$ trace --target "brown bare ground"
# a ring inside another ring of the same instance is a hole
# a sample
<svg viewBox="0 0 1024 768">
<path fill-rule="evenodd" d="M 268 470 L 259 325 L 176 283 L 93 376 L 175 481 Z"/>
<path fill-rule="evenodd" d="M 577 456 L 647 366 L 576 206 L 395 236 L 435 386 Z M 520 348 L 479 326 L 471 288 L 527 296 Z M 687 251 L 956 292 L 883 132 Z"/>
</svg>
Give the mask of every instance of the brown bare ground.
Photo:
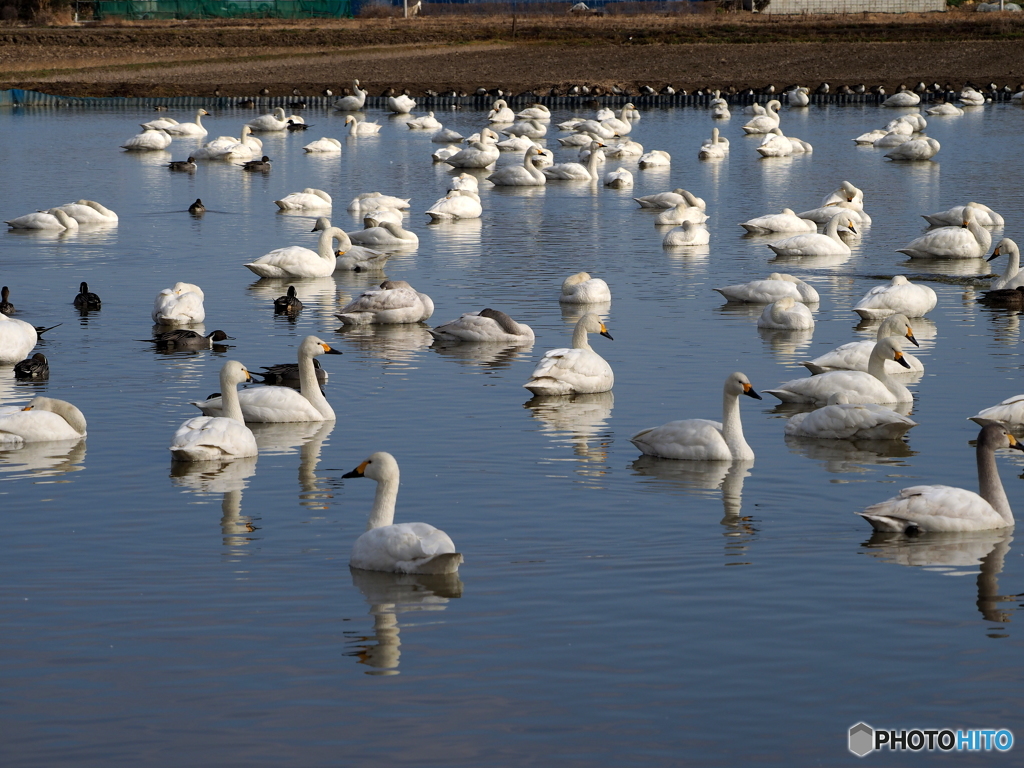
<svg viewBox="0 0 1024 768">
<path fill-rule="evenodd" d="M 835 83 L 895 84 L 922 80 L 959 85 L 967 81 L 1016 85 L 1024 76 L 1024 14 L 981 14 L 954 12 L 943 14 L 773 18 L 747 14 L 579 18 L 556 16 L 516 17 L 428 16 L 406 20 L 390 18 L 322 21 L 132 22 L 44 28 L 0 27 L 0 88 L 21 87 L 68 95 L 212 95 L 254 95 L 265 87 L 273 95 L 318 94 L 326 87 L 339 91 L 356 76 L 375 94 L 389 86 L 421 94 L 425 89 L 471 91 L 480 86 L 544 92 L 574 84 L 616 85 L 631 89 L 645 83 L 659 89 L 667 83 L 679 88 Z"/>
</svg>

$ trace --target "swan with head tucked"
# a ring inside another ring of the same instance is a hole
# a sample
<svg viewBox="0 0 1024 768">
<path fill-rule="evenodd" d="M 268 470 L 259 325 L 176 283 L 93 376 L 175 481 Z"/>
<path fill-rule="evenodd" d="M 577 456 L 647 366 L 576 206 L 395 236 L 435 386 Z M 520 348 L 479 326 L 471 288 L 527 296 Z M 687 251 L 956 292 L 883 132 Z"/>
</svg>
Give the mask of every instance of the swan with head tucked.
<svg viewBox="0 0 1024 768">
<path fill-rule="evenodd" d="M 593 141 L 589 146 L 590 151 L 586 165 L 577 162 L 561 163 L 542 169 L 543 175 L 549 180 L 577 180 L 590 181 L 598 178 L 598 165 L 605 159 L 601 148 L 605 145 L 598 141 Z"/>
<path fill-rule="evenodd" d="M 983 227 L 1004 227 L 1004 220 L 1002 216 L 986 205 L 974 202 L 970 202 L 965 205 L 953 207 L 945 211 L 927 215 L 922 215 L 931 226 L 939 227 L 944 226 L 961 226 L 965 215 L 965 209 L 969 206 L 973 208 L 974 220 Z"/>
<path fill-rule="evenodd" d="M 885 157 L 895 161 L 922 161 L 929 160 L 937 154 L 941 147 L 938 141 L 929 137 L 923 137 L 916 139 L 912 139 L 901 144 L 885 155 Z"/>
<path fill-rule="evenodd" d="M 0 364 L 14 364 L 24 359 L 38 341 L 38 334 L 34 326 L 26 322 L 8 317 L 7 313 L 0 313 Z"/>
<path fill-rule="evenodd" d="M 156 297 L 151 315 L 153 322 L 160 324 L 183 324 L 200 323 L 205 319 L 204 298 L 204 292 L 196 285 L 178 281 L 173 287 L 161 291 Z"/>
<path fill-rule="evenodd" d="M 964 209 L 961 226 L 946 226 L 931 230 L 897 251 L 913 258 L 936 259 L 973 259 L 985 257 L 991 244 L 991 233 L 975 220 L 975 208 L 969 204 Z"/>
<path fill-rule="evenodd" d="M 822 439 L 890 440 L 899 438 L 918 423 L 909 418 L 881 405 L 870 403 L 850 404 L 846 393 L 834 393 L 829 397 L 826 405 L 811 412 L 794 414 L 787 422 L 784 431 L 786 435 Z"/>
<path fill-rule="evenodd" d="M 313 357 L 325 354 L 342 354 L 315 336 L 306 336 L 298 348 L 298 364 L 300 383 L 299 392 L 289 387 L 273 386 L 263 386 L 245 389 L 237 394 L 245 422 L 276 423 L 332 421 L 337 417 L 320 388 L 313 362 Z M 224 416 L 224 401 L 220 395 L 204 401 L 192 403 L 207 416 Z"/>
<path fill-rule="evenodd" d="M 362 193 L 352 200 L 347 209 L 350 213 L 365 213 L 380 208 L 392 208 L 402 210 L 410 208 L 410 199 L 405 199 L 383 194 L 379 192 L 371 192 L 367 193 Z"/>
<path fill-rule="evenodd" d="M 867 372 L 871 353 L 878 341 L 891 336 L 904 337 L 916 346 L 920 346 L 914 335 L 909 319 L 904 314 L 893 314 L 883 320 L 877 331 L 875 340 L 863 340 L 846 343 L 810 361 L 802 363 L 814 375 L 836 370 L 853 370 Z M 888 374 L 922 372 L 925 368 L 917 357 L 905 352 L 902 359 L 908 364 L 904 367 L 893 359 L 884 360 L 884 367 Z"/>
<path fill-rule="evenodd" d="M 776 126 L 764 133 L 764 137 L 756 150 L 762 157 L 785 157 L 793 154 L 793 145 L 789 138 L 782 133 L 781 129 Z"/>
<path fill-rule="evenodd" d="M 663 239 L 663 246 L 672 247 L 683 246 L 687 247 L 694 246 L 707 245 L 710 241 L 710 232 L 703 223 L 686 220 L 681 225 L 668 231 Z"/>
<path fill-rule="evenodd" d="M 524 343 L 533 341 L 535 337 L 533 330 L 527 325 L 517 322 L 505 313 L 491 308 L 487 308 L 478 312 L 465 313 L 457 319 L 431 329 L 430 334 L 439 341 L 456 342 L 462 341 L 477 342 Z"/>
<path fill-rule="evenodd" d="M 384 280 L 379 286 L 365 291 L 346 305 L 335 315 L 344 326 L 374 324 L 404 324 L 420 322 L 428 319 L 434 312 L 434 303 L 427 294 L 416 291 L 408 282 L 399 280 Z"/>
<path fill-rule="evenodd" d="M 681 188 L 678 188 L 670 192 L 660 193 L 634 198 L 641 208 L 664 209 L 672 208 L 682 203 L 700 208 L 703 212 L 707 208 L 704 200 Z"/>
<path fill-rule="evenodd" d="M 909 90 L 903 90 L 890 96 L 883 101 L 881 106 L 893 108 L 908 107 L 916 106 L 920 103 L 921 99 L 920 95 Z"/>
<path fill-rule="evenodd" d="M 773 273 L 766 279 L 713 289 L 721 294 L 730 302 L 741 302 L 757 304 L 769 304 L 787 297 L 806 304 L 817 304 L 820 300 L 818 292 L 809 284 L 791 275 L 777 273 Z"/>
<path fill-rule="evenodd" d="M 898 275 L 893 277 L 889 284 L 873 287 L 853 306 L 853 311 L 865 319 L 872 320 L 882 319 L 894 314 L 901 314 L 911 317 L 922 317 L 936 307 L 937 301 L 936 293 L 929 286 L 912 284 L 904 275 Z"/>
<path fill-rule="evenodd" d="M 341 153 L 342 149 L 341 141 L 330 137 L 321 137 L 321 138 L 304 146 L 303 149 L 307 154 L 336 154 Z"/>
<path fill-rule="evenodd" d="M 348 236 L 352 243 L 363 246 L 380 248 L 395 247 L 413 248 L 419 245 L 419 238 L 414 232 L 404 229 L 401 224 L 390 220 L 381 220 L 374 217 L 374 213 L 370 212 L 365 218 L 366 225 L 364 229 L 348 233 Z"/>
<path fill-rule="evenodd" d="M 279 200 L 274 201 L 280 210 L 285 211 L 332 208 L 332 199 L 327 192 L 313 188 L 306 188 L 301 192 L 292 193 Z"/>
<path fill-rule="evenodd" d="M 397 96 L 392 96 L 387 99 L 387 109 L 393 113 L 398 114 L 408 114 L 416 107 L 416 101 L 405 94 L 400 94 Z"/>
<path fill-rule="evenodd" d="M 563 281 L 559 298 L 559 303 L 576 304 L 582 304 L 610 302 L 612 297 L 608 284 L 600 278 L 592 278 L 588 272 L 580 272 L 569 276 Z"/>
<path fill-rule="evenodd" d="M 340 228 L 329 226 L 320 231 L 317 252 L 301 246 L 290 246 L 274 250 L 245 265 L 250 270 L 261 277 L 281 278 L 286 277 L 321 277 L 331 275 L 336 269 L 336 257 L 343 255 L 351 244 L 348 235 Z M 334 241 L 339 241 L 340 248 L 337 252 L 332 248 Z M 319 221 L 312 231 L 319 231 Z"/>
<path fill-rule="evenodd" d="M 439 130 L 443 128 L 442 123 L 435 118 L 434 112 L 430 111 L 427 115 L 411 119 L 406 122 L 407 128 L 414 130 Z"/>
<path fill-rule="evenodd" d="M 399 466 L 393 456 L 385 452 L 376 452 L 350 472 L 343 474 L 343 478 L 369 477 L 378 483 L 373 506 L 368 519 L 367 530 L 355 541 L 349 563 L 352 568 L 375 571 L 416 574 L 455 574 L 463 559 L 449 536 L 444 532 L 426 523 L 393 523 L 400 478 Z"/>
<path fill-rule="evenodd" d="M 118 217 L 116 213 L 95 201 L 81 199 L 74 203 L 67 203 L 56 208 L 62 210 L 80 224 L 108 224 L 118 222 Z"/>
<path fill-rule="evenodd" d="M 443 161 L 455 168 L 485 168 L 493 164 L 499 159 L 501 150 L 497 147 L 495 142 L 500 138 L 495 132 L 485 128 L 480 133 L 480 140 L 469 142 L 469 146 Z"/>
<path fill-rule="evenodd" d="M 762 397 L 755 391 L 746 375 L 736 371 L 726 379 L 723 389 L 723 422 L 700 419 L 692 419 L 673 421 L 657 427 L 644 430 L 632 436 L 630 440 L 643 454 L 672 459 L 698 461 L 752 461 L 756 456 L 745 440 L 742 429 L 739 401 L 739 396 L 744 395 L 758 400 Z"/>
<path fill-rule="evenodd" d="M 816 223 L 812 220 L 800 218 L 791 208 L 784 208 L 782 213 L 760 216 L 739 224 L 750 234 L 766 234 L 795 232 L 804 233 L 817 231 Z"/>
<path fill-rule="evenodd" d="M 824 234 L 816 233 L 799 234 L 767 245 L 778 255 L 785 257 L 806 257 L 836 255 L 849 255 L 851 251 L 850 247 L 839 237 L 838 230 L 843 227 L 856 234 L 854 226 L 846 216 L 835 216 L 829 221 Z"/>
<path fill-rule="evenodd" d="M 976 451 L 979 487 L 979 493 L 943 485 L 924 485 L 905 488 L 896 496 L 857 512 L 877 530 L 907 533 L 977 531 L 1005 528 L 1014 526 L 1014 517 L 998 473 L 995 457 L 995 450 L 1009 448 L 1024 450 L 1023 446 L 1001 425 L 991 424 L 983 427 L 978 437 Z"/>
<path fill-rule="evenodd" d="M 161 129 L 173 136 L 178 136 L 199 137 L 206 136 L 208 132 L 201 122 L 201 117 L 211 115 L 206 109 L 199 108 L 196 113 L 195 122 L 176 123 L 167 125 L 158 125 L 164 121 L 158 120 L 150 123 L 142 124 L 142 128 L 156 128 Z"/>
<path fill-rule="evenodd" d="M 601 318 L 596 313 L 586 313 L 576 324 L 572 339 L 572 348 L 561 348 L 547 351 L 533 372 L 530 380 L 523 386 L 536 395 L 562 395 L 606 392 L 613 388 L 614 376 L 610 365 L 590 347 L 587 337 L 588 333 L 598 333 L 607 338 L 612 338 Z"/>
<path fill-rule="evenodd" d="M 516 116 L 521 119 L 551 120 L 551 113 L 549 108 L 542 104 L 535 103 L 530 106 L 517 113 Z"/>
<path fill-rule="evenodd" d="M 245 124 L 254 132 L 282 132 L 288 130 L 288 120 L 283 108 L 279 107 L 274 109 L 272 113 L 262 115 Z"/>
<path fill-rule="evenodd" d="M 813 316 L 809 308 L 803 303 L 798 302 L 788 295 L 766 306 L 757 322 L 757 327 L 769 329 L 807 330 L 813 328 L 815 323 Z"/>
<path fill-rule="evenodd" d="M 659 150 L 653 150 L 641 156 L 638 161 L 638 166 L 641 169 L 654 168 L 668 168 L 671 164 L 671 156 L 667 151 Z"/>
<path fill-rule="evenodd" d="M 479 218 L 482 214 L 482 206 L 479 197 L 475 191 L 453 189 L 433 204 L 425 213 L 430 216 L 432 221 L 449 221 L 463 219 L 472 219 Z"/>
<path fill-rule="evenodd" d="M 781 103 L 778 100 L 772 99 L 765 106 L 765 114 L 756 116 L 746 123 L 742 128 L 746 134 L 763 134 L 768 133 L 773 129 L 779 127 L 780 119 L 778 111 L 781 107 Z"/>
<path fill-rule="evenodd" d="M 57 231 L 77 231 L 80 223 L 61 208 L 53 208 L 45 212 L 36 212 L 24 215 L 4 222 L 12 229 L 48 230 Z"/>
<path fill-rule="evenodd" d="M 334 109 L 341 111 L 357 111 L 363 109 L 368 92 L 360 89 L 360 83 L 358 79 L 353 79 L 352 94 L 338 98 L 333 104 Z M 346 117 L 346 123 L 349 121 Z"/>
<path fill-rule="evenodd" d="M 974 416 L 968 418 L 982 426 L 995 423 L 1007 426 L 1011 430 L 1019 433 L 1024 430 L 1024 393 L 1007 398 L 996 405 L 982 410 Z"/>
<path fill-rule="evenodd" d="M 121 148 L 131 151 L 157 151 L 166 149 L 172 142 L 172 137 L 165 131 L 161 129 L 146 129 L 141 133 L 134 136 L 127 140 Z"/>
<path fill-rule="evenodd" d="M 11 447 L 33 442 L 59 441 L 79 439 L 87 434 L 87 425 L 83 414 L 77 407 L 67 401 L 40 396 L 30 401 L 26 407 L 7 407 L 0 409 L 0 446 Z"/>
<path fill-rule="evenodd" d="M 543 172 L 536 167 L 535 160 L 541 149 L 537 147 L 530 147 L 524 154 L 523 164 L 503 167 L 496 170 L 486 178 L 497 186 L 543 186 L 547 180 Z M 447 162 L 451 164 L 451 159 Z"/>
<path fill-rule="evenodd" d="M 185 421 L 176 431 L 169 447 L 174 461 L 219 461 L 259 455 L 256 440 L 251 430 L 245 425 L 236 385 L 252 380 L 246 368 L 238 361 L 227 361 L 220 373 L 220 384 L 223 416 L 198 416 Z"/>
<path fill-rule="evenodd" d="M 838 189 L 824 196 L 820 204 L 821 207 L 826 207 L 837 203 L 841 203 L 845 202 L 854 204 L 858 210 L 862 209 L 864 201 L 864 194 L 862 190 L 858 188 L 850 182 L 844 180 Z"/>
<path fill-rule="evenodd" d="M 895 360 L 906 368 L 910 366 L 904 359 L 900 337 L 890 336 L 876 342 L 869 358 L 868 372 L 843 370 L 832 371 L 809 377 L 785 382 L 775 389 L 764 390 L 784 402 L 826 404 L 830 395 L 834 393 L 844 393 L 852 403 L 902 403 L 913 402 L 912 394 L 904 385 L 892 379 L 885 370 L 884 364 L 886 360 Z"/>
<path fill-rule="evenodd" d="M 511 123 L 515 121 L 515 113 L 511 110 L 503 99 L 498 99 L 493 103 L 487 119 L 491 123 Z"/>
<path fill-rule="evenodd" d="M 703 210 L 696 206 L 690 205 L 684 201 L 676 206 L 662 211 L 655 216 L 654 222 L 656 226 L 666 225 L 673 226 L 678 226 L 688 221 L 697 224 L 703 224 L 709 218 Z"/>
<path fill-rule="evenodd" d="M 927 114 L 931 116 L 961 116 L 965 114 L 964 110 L 957 107 L 953 104 L 948 102 L 944 102 L 926 110 Z"/>
<path fill-rule="evenodd" d="M 633 175 L 629 170 L 623 167 L 619 167 L 605 173 L 603 181 L 605 187 L 617 189 L 631 189 L 634 185 Z"/>
</svg>

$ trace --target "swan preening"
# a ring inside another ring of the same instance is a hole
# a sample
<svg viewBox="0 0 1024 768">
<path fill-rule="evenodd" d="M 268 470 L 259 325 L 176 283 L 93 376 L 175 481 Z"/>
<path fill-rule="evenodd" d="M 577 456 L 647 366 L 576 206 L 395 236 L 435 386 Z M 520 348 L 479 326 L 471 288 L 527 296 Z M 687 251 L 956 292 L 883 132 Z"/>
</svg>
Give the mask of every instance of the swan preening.
<svg viewBox="0 0 1024 768">
<path fill-rule="evenodd" d="M 690 419 L 670 422 L 661 426 L 641 431 L 629 439 L 644 454 L 679 460 L 706 461 L 749 461 L 755 458 L 753 451 L 744 439 L 740 415 L 739 396 L 744 395 L 758 400 L 762 399 L 752 386 L 746 375 L 736 371 L 726 379 L 723 389 L 723 422 L 700 419 Z"/>
<path fill-rule="evenodd" d="M 924 485 L 905 488 L 896 496 L 857 513 L 863 517 L 877 530 L 900 532 L 952 532 L 989 530 L 1014 526 L 1014 516 L 999 476 L 995 458 L 995 450 L 1008 448 L 1024 450 L 1024 446 L 1014 438 L 1003 425 L 990 424 L 983 427 L 978 437 L 976 450 L 978 471 L 979 493 L 943 485 Z"/>
<path fill-rule="evenodd" d="M 938 141 L 929 137 L 923 137 L 916 139 L 912 139 L 901 144 L 885 155 L 885 157 L 895 161 L 920 161 L 929 160 L 937 154 L 941 147 Z"/>
<path fill-rule="evenodd" d="M 220 374 L 220 383 L 223 417 L 202 416 L 189 419 L 180 426 L 173 436 L 169 449 L 175 461 L 217 461 L 258 455 L 258 450 L 255 438 L 251 430 L 245 425 L 236 385 L 252 380 L 244 365 L 236 361 L 228 361 L 223 367 Z"/>
<path fill-rule="evenodd" d="M 666 209 L 675 207 L 681 203 L 697 207 L 703 210 L 707 210 L 704 200 L 681 188 L 678 188 L 670 192 L 660 193 L 634 198 L 641 208 Z"/>
<path fill-rule="evenodd" d="M 33 399 L 24 407 L 0 407 L 0 447 L 14 447 L 33 442 L 76 440 L 85 436 L 87 427 L 85 417 L 77 407 L 67 401 L 41 396 Z"/>
<path fill-rule="evenodd" d="M 454 543 L 446 533 L 426 523 L 393 523 L 400 478 L 399 468 L 394 456 L 385 452 L 376 452 L 350 472 L 343 474 L 342 478 L 356 478 L 367 477 L 377 481 L 377 488 L 366 531 L 354 543 L 350 561 L 350 567 L 366 570 L 402 573 L 439 574 L 455 573 L 463 560 L 462 554 L 457 552 Z"/>
<path fill-rule="evenodd" d="M 172 137 L 165 131 L 161 129 L 145 129 L 142 133 L 138 134 L 127 140 L 121 147 L 130 151 L 157 151 L 166 149 L 172 142 Z"/>
<path fill-rule="evenodd" d="M 534 370 L 530 380 L 523 386 L 536 395 L 557 395 L 599 393 L 613 389 L 614 376 L 610 365 L 590 347 L 587 337 L 588 333 L 599 333 L 606 338 L 613 339 L 601 319 L 596 313 L 586 313 L 576 324 L 572 339 L 572 348 L 560 348 L 547 352 Z"/>
<path fill-rule="evenodd" d="M 918 424 L 909 418 L 881 405 L 870 403 L 850 404 L 847 394 L 841 392 L 830 395 L 826 405 L 808 413 L 795 414 L 788 420 L 784 432 L 789 436 L 829 439 L 889 440 L 898 438 Z"/>
<path fill-rule="evenodd" d="M 405 324 L 419 322 L 428 319 L 434 312 L 434 303 L 427 294 L 418 292 L 406 281 L 394 280 L 386 280 L 377 287 L 365 291 L 342 308 L 336 316 L 345 326 L 375 324 Z"/>
<path fill-rule="evenodd" d="M 797 232 L 802 233 L 816 232 L 817 228 L 814 221 L 801 218 L 790 208 L 784 208 L 781 214 L 769 214 L 751 219 L 740 224 L 749 234 L 767 234 Z"/>
<path fill-rule="evenodd" d="M 301 192 L 292 193 L 279 200 L 274 201 L 280 210 L 286 211 L 332 208 L 332 199 L 327 192 L 313 188 L 306 188 Z"/>
<path fill-rule="evenodd" d="M 799 302 L 791 296 L 786 296 L 765 307 L 757 323 L 757 327 L 769 329 L 807 330 L 814 328 L 815 322 L 812 314 L 806 304 Z"/>
<path fill-rule="evenodd" d="M 964 205 L 955 206 L 947 210 L 933 214 L 921 214 L 931 226 L 960 226 L 964 220 L 967 206 L 972 207 L 974 220 L 983 227 L 1004 227 L 1004 220 L 1002 216 L 984 204 L 974 202 L 970 202 Z"/>
<path fill-rule="evenodd" d="M 994 423 L 1001 424 L 1016 432 L 1024 431 L 1024 394 L 1012 396 L 991 407 L 984 409 L 969 419 L 983 426 Z"/>
<path fill-rule="evenodd" d="M 345 96 L 335 100 L 333 105 L 336 110 L 341 111 L 356 111 L 361 110 L 364 106 L 368 91 L 359 89 L 360 83 L 358 79 L 354 79 L 352 87 L 352 95 Z M 353 116 L 346 116 L 346 123 L 348 123 L 348 119 Z"/>
<path fill-rule="evenodd" d="M 777 255 L 785 257 L 806 257 L 836 255 L 848 255 L 852 252 L 850 248 L 839 236 L 838 231 L 841 226 L 856 234 L 856 230 L 854 226 L 846 216 L 835 216 L 829 221 L 824 234 L 815 233 L 799 234 L 768 245 Z"/>
<path fill-rule="evenodd" d="M 767 279 L 757 280 L 742 284 L 712 289 L 723 295 L 728 301 L 758 304 L 769 304 L 787 297 L 808 304 L 817 304 L 820 300 L 819 294 L 811 285 L 791 275 L 778 273 L 772 273 Z"/>
</svg>

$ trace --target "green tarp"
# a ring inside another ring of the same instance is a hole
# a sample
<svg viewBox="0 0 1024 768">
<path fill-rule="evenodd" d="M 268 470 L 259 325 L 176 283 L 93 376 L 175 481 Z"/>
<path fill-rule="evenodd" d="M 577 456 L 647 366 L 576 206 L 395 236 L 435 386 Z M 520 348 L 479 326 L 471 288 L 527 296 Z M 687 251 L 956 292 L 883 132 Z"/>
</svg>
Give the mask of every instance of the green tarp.
<svg viewBox="0 0 1024 768">
<path fill-rule="evenodd" d="M 279 18 L 290 19 L 344 17 L 352 17 L 352 5 L 350 0 L 137 0 L 131 1 L 101 0 L 94 4 L 96 18 L 101 19 L 116 17 L 137 20 L 154 19 L 243 18 Z"/>
</svg>

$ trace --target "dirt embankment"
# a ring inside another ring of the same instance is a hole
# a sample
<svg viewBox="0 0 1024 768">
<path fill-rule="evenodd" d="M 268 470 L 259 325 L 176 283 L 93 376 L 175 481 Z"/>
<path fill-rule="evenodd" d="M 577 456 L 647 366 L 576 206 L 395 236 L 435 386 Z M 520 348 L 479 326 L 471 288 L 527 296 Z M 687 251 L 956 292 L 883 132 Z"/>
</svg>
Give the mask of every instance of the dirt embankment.
<svg viewBox="0 0 1024 768">
<path fill-rule="evenodd" d="M 998 83 L 1015 85 L 1024 78 L 1024 20 L 1023 15 L 959 13 L 945 14 L 778 18 L 752 15 L 576 18 L 566 17 L 437 17 L 316 21 L 146 22 L 55 28 L 0 28 L 0 88 L 21 87 L 68 95 L 254 95 L 265 89 L 272 95 L 318 95 L 326 87 L 338 92 L 356 76 L 376 94 L 388 86 L 421 94 L 425 89 L 471 91 L 480 86 L 544 92 L 574 84 L 618 85 L 632 90 L 642 84 L 683 88 L 832 83 L 896 85 L 901 82 Z"/>
</svg>

